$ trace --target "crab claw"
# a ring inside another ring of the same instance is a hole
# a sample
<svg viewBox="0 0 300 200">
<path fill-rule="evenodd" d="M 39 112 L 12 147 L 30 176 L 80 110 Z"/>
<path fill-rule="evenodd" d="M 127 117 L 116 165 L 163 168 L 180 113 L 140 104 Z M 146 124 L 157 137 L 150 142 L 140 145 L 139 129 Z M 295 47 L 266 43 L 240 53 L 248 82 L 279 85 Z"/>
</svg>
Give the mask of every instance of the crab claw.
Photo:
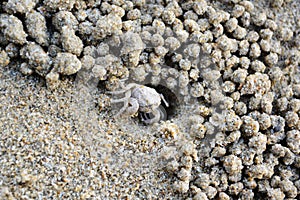
<svg viewBox="0 0 300 200">
<path fill-rule="evenodd" d="M 153 112 L 149 113 L 141 113 L 141 121 L 142 121 L 146 124 L 152 124 L 156 122 L 159 122 L 161 120 L 166 120 L 167 118 L 167 113 L 163 106 L 161 104 L 158 108 L 153 110 Z"/>
<path fill-rule="evenodd" d="M 128 104 L 128 106 L 126 110 L 126 114 L 132 116 L 137 114 L 139 107 L 138 100 L 134 98 L 130 98 Z"/>
</svg>

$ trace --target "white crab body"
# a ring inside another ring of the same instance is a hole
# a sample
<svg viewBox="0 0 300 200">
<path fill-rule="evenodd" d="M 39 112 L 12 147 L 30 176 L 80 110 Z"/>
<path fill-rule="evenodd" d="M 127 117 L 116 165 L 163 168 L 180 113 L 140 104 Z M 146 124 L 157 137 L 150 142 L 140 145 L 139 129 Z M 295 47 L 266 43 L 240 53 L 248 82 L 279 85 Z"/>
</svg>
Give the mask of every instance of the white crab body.
<svg viewBox="0 0 300 200">
<path fill-rule="evenodd" d="M 159 93 L 154 89 L 149 87 L 144 86 L 140 86 L 133 89 L 131 97 L 137 100 L 139 105 L 139 111 L 147 113 L 151 112 L 155 109 L 158 108 L 161 103 L 161 97 Z"/>
<path fill-rule="evenodd" d="M 121 94 L 125 93 L 125 97 L 118 99 L 114 99 L 110 101 L 113 103 L 118 103 L 123 101 L 124 105 L 116 115 L 116 116 L 124 114 L 131 116 L 135 116 L 139 112 L 146 113 L 150 113 L 155 117 L 151 118 L 146 118 L 142 120 L 147 124 L 152 124 L 159 121 L 160 119 L 164 118 L 166 114 L 163 108 L 164 112 L 160 107 L 162 99 L 167 107 L 169 105 L 165 100 L 162 94 L 159 94 L 155 89 L 142 85 L 134 83 L 130 83 L 125 88 L 122 84 L 122 90 L 110 92 L 108 93 L 113 94 Z"/>
</svg>

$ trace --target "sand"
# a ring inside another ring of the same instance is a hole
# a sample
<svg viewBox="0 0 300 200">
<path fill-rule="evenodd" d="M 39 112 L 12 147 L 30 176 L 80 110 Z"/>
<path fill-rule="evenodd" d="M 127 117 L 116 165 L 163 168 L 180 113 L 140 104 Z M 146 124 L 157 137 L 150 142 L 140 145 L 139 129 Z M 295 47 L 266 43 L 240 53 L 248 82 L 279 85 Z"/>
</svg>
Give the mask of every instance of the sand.
<svg viewBox="0 0 300 200">
<path fill-rule="evenodd" d="M 170 122 L 163 122 L 153 125 L 144 125 L 137 117 L 131 118 L 114 118 L 115 108 L 109 102 L 111 96 L 106 94 L 105 83 L 101 82 L 97 85 L 82 85 L 76 75 L 62 76 L 58 86 L 54 91 L 47 88 L 45 78 L 35 74 L 26 76 L 19 71 L 20 63 L 12 60 L 9 65 L 0 69 L 0 199 L 186 199 L 190 198 L 201 199 L 200 195 L 196 197 L 199 192 L 194 186 L 197 178 L 197 173 L 208 172 L 200 159 L 186 154 L 185 157 L 192 157 L 194 163 L 189 175 L 192 179 L 187 193 L 173 185 L 178 180 L 179 172 L 170 173 L 166 168 L 170 160 L 182 158 L 182 148 L 185 144 L 193 143 L 199 151 L 200 145 L 209 143 L 216 135 L 209 135 L 205 140 L 192 138 L 188 133 L 188 127 L 190 112 L 197 106 L 197 102 L 176 107 L 176 114 Z M 265 2 L 254 1 L 255 5 L 263 9 L 271 10 L 271 15 L 274 15 L 277 23 L 283 23 L 290 22 L 292 30 L 296 33 L 294 37 L 299 39 L 299 31 L 300 7 L 295 2 L 281 8 L 270 8 Z M 257 188 L 253 189 L 255 196 L 248 199 L 261 199 L 265 197 Z M 294 199 L 300 198 L 299 177 L 292 180 L 294 184 L 298 183 L 297 194 Z M 215 6 L 226 10 L 226 6 L 216 1 Z M 299 166 L 291 165 L 295 174 L 299 173 Z M 233 200 L 239 197 L 232 192 L 229 196 Z M 210 199 L 216 199 L 223 194 L 221 192 Z M 227 151 L 235 151 L 229 146 Z M 285 45 L 298 45 L 291 42 Z M 298 73 L 290 76 L 298 77 Z M 300 154 L 295 154 L 298 160 Z"/>
</svg>

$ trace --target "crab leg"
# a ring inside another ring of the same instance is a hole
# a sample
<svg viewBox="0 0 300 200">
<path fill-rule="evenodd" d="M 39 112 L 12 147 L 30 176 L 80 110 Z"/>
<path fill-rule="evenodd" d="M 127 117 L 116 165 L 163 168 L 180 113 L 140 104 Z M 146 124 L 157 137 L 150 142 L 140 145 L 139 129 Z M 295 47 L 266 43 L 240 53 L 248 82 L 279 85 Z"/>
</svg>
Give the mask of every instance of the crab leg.
<svg viewBox="0 0 300 200">
<path fill-rule="evenodd" d="M 160 105 L 157 109 L 159 110 L 160 114 L 160 120 L 164 120 L 163 121 L 167 119 L 167 115 L 166 111 L 162 105 Z"/>
<path fill-rule="evenodd" d="M 133 83 L 128 84 L 125 88 L 122 83 L 122 86 L 121 84 L 122 89 L 117 91 L 108 91 L 105 93 L 110 94 L 121 94 L 131 89 L 132 88 L 137 86 L 137 84 Z"/>
<path fill-rule="evenodd" d="M 159 122 L 160 118 L 160 113 L 159 109 L 155 109 L 154 111 L 153 109 L 152 115 L 153 113 L 154 117 L 150 119 L 145 120 L 143 121 L 147 124 L 152 124 L 156 122 Z"/>
<path fill-rule="evenodd" d="M 112 98 L 111 103 L 116 103 L 128 101 L 131 95 L 131 90 L 129 90 L 125 93 L 125 97 L 124 97 L 120 99 L 113 99 Z"/>
<path fill-rule="evenodd" d="M 116 116 L 116 117 L 120 115 L 128 108 L 128 104 L 130 99 L 131 94 L 131 90 L 130 90 L 125 93 L 125 97 L 121 99 L 115 100 L 110 101 L 113 103 L 124 102 L 124 105 L 115 116 Z"/>
<path fill-rule="evenodd" d="M 120 111 L 113 116 L 116 117 L 117 117 L 121 115 L 127 108 L 126 104 L 128 104 L 128 101 L 126 101 L 125 103 L 124 101 L 124 106 L 119 110 Z"/>
</svg>

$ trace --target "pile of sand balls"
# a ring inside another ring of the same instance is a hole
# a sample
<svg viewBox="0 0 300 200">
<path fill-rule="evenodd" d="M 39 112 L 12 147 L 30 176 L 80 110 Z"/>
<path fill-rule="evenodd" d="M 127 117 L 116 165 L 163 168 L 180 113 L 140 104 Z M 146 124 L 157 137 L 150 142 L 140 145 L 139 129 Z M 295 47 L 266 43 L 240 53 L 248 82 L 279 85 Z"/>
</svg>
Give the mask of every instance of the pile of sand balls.
<svg viewBox="0 0 300 200">
<path fill-rule="evenodd" d="M 28 75 L 35 73 L 45 78 L 48 88 L 53 89 L 59 87 L 60 78 L 78 73 L 81 69 L 86 72 L 84 79 L 95 77 L 100 81 L 104 81 L 108 90 L 115 90 L 118 86 L 118 80 L 130 77 L 135 81 L 141 84 L 150 79 L 149 83 L 155 86 L 163 82 L 170 89 L 178 90 L 181 96 L 198 98 L 200 102 L 190 120 L 189 135 L 193 140 L 181 148 L 165 169 L 178 178 L 173 188 L 180 193 L 190 192 L 192 199 L 256 199 L 262 197 L 273 199 L 296 199 L 300 197 L 300 179 L 299 175 L 300 161 L 300 79 L 299 72 L 300 50 L 293 47 L 286 49 L 282 46 L 295 38 L 295 44 L 299 44 L 299 37 L 295 37 L 295 31 L 283 24 L 279 25 L 262 10 L 257 9 L 251 1 L 232 0 L 223 2 L 227 7 L 226 11 L 219 9 L 208 0 L 168 1 L 153 0 L 149 1 L 141 0 L 128 1 L 122 0 L 105 1 L 84 0 L 55 1 L 47 0 L 7 0 L 1 3 L 0 13 L 0 67 L 8 66 L 10 62 L 15 63 L 23 74 Z M 208 145 L 201 145 L 206 137 L 216 135 Z M 285 1 L 273 1 L 271 6 L 280 7 Z M 216 106 L 223 111 L 217 112 Z"/>
</svg>

